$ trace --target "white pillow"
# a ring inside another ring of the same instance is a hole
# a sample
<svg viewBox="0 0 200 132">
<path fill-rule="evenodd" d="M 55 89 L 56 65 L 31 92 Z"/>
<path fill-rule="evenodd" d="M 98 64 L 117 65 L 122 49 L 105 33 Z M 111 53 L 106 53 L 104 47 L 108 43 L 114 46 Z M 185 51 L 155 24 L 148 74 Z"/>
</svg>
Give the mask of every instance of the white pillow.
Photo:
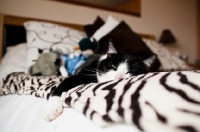
<svg viewBox="0 0 200 132">
<path fill-rule="evenodd" d="M 99 41 L 102 37 L 106 35 L 116 27 L 119 23 L 119 21 L 118 21 L 110 15 L 109 15 L 107 19 L 105 24 L 98 29 L 91 38 L 91 40 L 92 42 L 94 38 L 96 41 Z"/>
<path fill-rule="evenodd" d="M 50 48 L 54 49 L 52 50 L 61 49 L 64 54 L 68 54 L 72 52 L 74 48 L 74 46 L 78 44 L 80 40 L 86 37 L 86 35 L 85 33 L 78 30 L 67 27 L 62 26 L 54 23 L 45 22 L 33 21 L 29 21 L 24 23 L 25 28 L 27 32 L 27 47 L 28 45 L 27 52 L 27 68 L 34 64 L 37 59 L 39 55 L 40 54 L 38 50 L 41 49 L 41 52 L 43 49 L 43 53 L 46 52 L 50 52 Z"/>
<path fill-rule="evenodd" d="M 0 66 L 0 79 L 4 78 L 5 77 L 9 74 L 13 72 L 24 72 L 26 68 L 26 49 L 27 45 L 26 43 L 22 43 L 15 46 L 9 47 L 8 46 L 6 54 L 4 56 L 1 61 Z"/>
<path fill-rule="evenodd" d="M 187 70 L 191 69 L 191 67 L 187 65 L 185 61 L 181 60 L 175 53 L 171 52 L 165 47 L 161 44 L 155 41 L 148 39 L 143 39 L 143 40 L 152 51 L 156 54 L 157 54 L 158 59 L 160 60 L 161 64 L 160 70 Z"/>
</svg>

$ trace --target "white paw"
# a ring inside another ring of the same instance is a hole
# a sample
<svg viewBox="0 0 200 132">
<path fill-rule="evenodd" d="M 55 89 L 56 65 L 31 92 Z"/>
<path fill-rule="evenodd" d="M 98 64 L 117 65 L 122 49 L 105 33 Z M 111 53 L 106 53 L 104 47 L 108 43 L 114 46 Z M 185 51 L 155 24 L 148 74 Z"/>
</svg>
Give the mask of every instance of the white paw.
<svg viewBox="0 0 200 132">
<path fill-rule="evenodd" d="M 62 102 L 61 97 L 55 96 L 51 97 L 50 97 L 44 109 L 43 114 L 43 118 L 47 121 L 51 121 L 55 119 L 62 114 L 63 110 Z"/>
</svg>

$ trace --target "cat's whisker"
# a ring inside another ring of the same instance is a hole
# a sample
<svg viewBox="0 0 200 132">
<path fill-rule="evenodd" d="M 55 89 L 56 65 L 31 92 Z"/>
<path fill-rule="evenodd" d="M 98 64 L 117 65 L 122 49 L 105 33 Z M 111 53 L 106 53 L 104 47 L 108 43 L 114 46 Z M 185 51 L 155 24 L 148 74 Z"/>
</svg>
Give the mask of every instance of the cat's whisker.
<svg viewBox="0 0 200 132">
<path fill-rule="evenodd" d="M 89 68 L 89 69 L 97 71 L 95 70 L 99 70 L 94 68 Z"/>
<path fill-rule="evenodd" d="M 97 71 L 100 72 L 98 69 L 92 68 L 86 68 L 88 69 L 84 69 L 82 70 L 93 72 L 91 73 L 96 73 Z"/>
<path fill-rule="evenodd" d="M 100 74 L 104 74 L 105 72 L 98 70 L 98 71 Z"/>
<path fill-rule="evenodd" d="M 96 76 L 96 74 L 84 74 L 80 73 L 80 75 L 89 76 Z"/>
<path fill-rule="evenodd" d="M 95 74 L 96 70 L 85 69 L 83 69 L 87 71 L 94 72 Z"/>
<path fill-rule="evenodd" d="M 95 68 L 84 69 L 84 70 L 92 71 L 93 72 L 94 71 L 94 72 L 98 72 L 102 74 L 102 73 L 105 73 L 103 71 L 100 71 L 101 70 L 95 69 Z M 91 70 L 90 69 L 91 69 Z"/>
</svg>

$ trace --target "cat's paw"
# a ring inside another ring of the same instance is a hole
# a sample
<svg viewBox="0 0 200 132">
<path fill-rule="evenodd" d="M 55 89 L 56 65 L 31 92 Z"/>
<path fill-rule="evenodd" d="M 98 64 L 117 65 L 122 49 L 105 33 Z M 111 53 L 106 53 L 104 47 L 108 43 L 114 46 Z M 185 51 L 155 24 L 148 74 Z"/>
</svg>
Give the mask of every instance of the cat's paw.
<svg viewBox="0 0 200 132">
<path fill-rule="evenodd" d="M 54 97 L 50 97 L 44 109 L 43 114 L 43 119 L 45 119 L 47 121 L 51 121 L 55 119 L 62 114 L 63 110 L 62 102 L 61 97 L 55 96 Z"/>
</svg>

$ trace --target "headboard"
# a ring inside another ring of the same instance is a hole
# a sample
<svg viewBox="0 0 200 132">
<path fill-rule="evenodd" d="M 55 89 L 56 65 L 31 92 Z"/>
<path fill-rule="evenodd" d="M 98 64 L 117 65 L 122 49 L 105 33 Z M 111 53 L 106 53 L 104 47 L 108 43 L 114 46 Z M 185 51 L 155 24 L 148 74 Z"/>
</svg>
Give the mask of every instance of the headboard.
<svg viewBox="0 0 200 132">
<path fill-rule="evenodd" d="M 23 33 L 25 33 L 25 28 L 24 31 L 22 30 L 23 24 L 24 22 L 32 20 L 41 21 L 46 21 L 55 23 L 60 24 L 64 26 L 66 26 L 77 29 L 83 31 L 84 31 L 83 25 L 78 24 L 64 23 L 63 22 L 47 20 L 43 19 L 31 18 L 15 16 L 10 15 L 0 14 L 0 59 L 2 58 L 4 49 L 5 49 L 7 45 L 4 45 L 4 41 L 3 37 L 5 33 L 4 27 L 5 29 L 6 25 L 8 29 L 9 28 L 13 26 L 18 26 L 22 28 L 19 28 L 19 31 Z M 142 38 L 146 38 L 155 40 L 155 37 L 153 35 L 145 34 L 138 33 Z M 23 39 L 25 39 L 25 34 L 24 37 Z M 18 37 L 17 35 L 16 37 Z"/>
</svg>

